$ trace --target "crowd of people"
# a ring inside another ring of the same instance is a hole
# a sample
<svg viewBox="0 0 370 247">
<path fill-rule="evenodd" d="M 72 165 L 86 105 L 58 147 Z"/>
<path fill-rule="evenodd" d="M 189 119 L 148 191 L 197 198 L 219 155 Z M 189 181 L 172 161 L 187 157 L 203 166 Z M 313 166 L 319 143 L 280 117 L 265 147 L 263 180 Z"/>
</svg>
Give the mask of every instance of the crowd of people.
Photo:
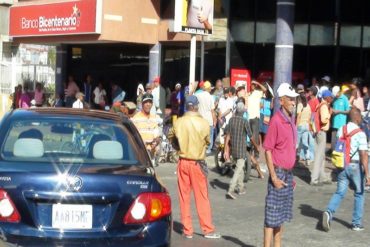
<svg viewBox="0 0 370 247">
<path fill-rule="evenodd" d="M 217 80 L 214 85 L 208 80 L 184 86 L 179 83 L 175 84 L 173 92 L 168 94 L 169 113 L 172 127 L 168 134 L 168 138 L 180 156 L 177 169 L 178 185 L 183 233 L 186 238 L 193 238 L 193 230 L 190 209 L 190 195 L 193 190 L 202 231 L 205 238 L 220 238 L 213 225 L 207 185 L 207 168 L 205 157 L 212 154 L 219 145 L 224 145 L 224 157 L 227 162 L 234 159 L 236 167 L 226 195 L 230 200 L 247 193 L 244 183 L 244 167 L 246 160 L 254 164 L 258 172 L 259 178 L 263 179 L 265 175 L 259 165 L 264 159 L 268 169 L 268 189 L 265 206 L 264 237 L 265 246 L 269 246 L 273 241 L 275 246 L 281 246 L 282 228 L 283 223 L 292 219 L 293 192 L 295 183 L 292 171 L 297 161 L 310 168 L 311 174 L 310 186 L 322 186 L 333 183 L 332 175 L 325 172 L 326 156 L 336 149 L 338 140 L 349 138 L 348 164 L 337 172 L 337 189 L 323 214 L 323 229 L 329 231 L 331 221 L 350 183 L 354 186 L 355 205 L 353 211 L 352 229 L 356 231 L 364 230 L 362 221 L 365 185 L 370 186 L 368 153 L 369 143 L 369 123 L 363 120 L 369 117 L 370 105 L 368 88 L 359 77 L 347 83 L 334 83 L 329 76 L 324 76 L 318 81 L 314 79 L 310 85 L 281 83 L 274 93 L 271 81 L 260 82 L 252 79 L 249 91 L 244 83 L 239 82 L 233 86 L 225 86 L 221 80 Z M 162 122 L 160 104 L 160 80 L 158 76 L 146 85 L 138 84 L 135 111 L 131 119 L 137 128 L 154 163 L 163 135 L 160 127 Z M 60 107 L 106 109 L 107 104 L 111 104 L 111 111 L 119 112 L 127 94 L 115 83 L 111 84 L 110 100 L 101 81 L 93 88 L 89 74 L 80 90 L 72 76 L 68 78 L 64 95 L 57 96 L 54 103 L 55 107 Z M 36 85 L 35 92 L 31 95 L 26 88 L 17 87 L 13 97 L 14 108 L 24 108 L 42 106 L 45 101 L 41 85 Z M 327 148 L 327 136 L 331 139 L 329 148 Z M 358 129 L 355 134 L 347 136 L 352 131 Z"/>
</svg>

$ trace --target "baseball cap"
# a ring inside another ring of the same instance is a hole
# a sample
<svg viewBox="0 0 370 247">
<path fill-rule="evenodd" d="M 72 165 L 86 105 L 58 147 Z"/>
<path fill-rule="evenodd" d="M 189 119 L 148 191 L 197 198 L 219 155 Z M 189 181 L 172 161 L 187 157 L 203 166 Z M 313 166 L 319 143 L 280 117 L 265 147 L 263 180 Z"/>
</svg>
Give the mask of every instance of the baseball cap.
<svg viewBox="0 0 370 247">
<path fill-rule="evenodd" d="M 331 80 L 331 78 L 330 77 L 326 75 L 327 76 L 325 76 L 320 79 L 328 82 L 332 81 Z"/>
<path fill-rule="evenodd" d="M 298 84 L 297 87 L 297 92 L 300 93 L 304 92 L 304 85 L 302 84 Z"/>
<path fill-rule="evenodd" d="M 290 84 L 286 83 L 282 83 L 282 85 L 281 83 L 278 89 L 277 88 L 278 97 L 288 96 L 289 97 L 296 97 L 300 94 L 297 94 Z"/>
<path fill-rule="evenodd" d="M 210 82 L 209 81 L 205 81 L 203 86 L 205 90 L 206 89 L 210 89 L 212 86 Z"/>
<path fill-rule="evenodd" d="M 178 82 L 175 86 L 175 88 L 181 88 L 181 84 L 179 83 Z"/>
<path fill-rule="evenodd" d="M 76 93 L 75 97 L 78 98 L 82 96 L 84 97 L 85 95 L 81 92 L 77 92 L 79 93 Z"/>
<path fill-rule="evenodd" d="M 340 87 L 339 86 L 335 86 L 332 88 L 332 92 L 335 97 L 340 91 Z"/>
<path fill-rule="evenodd" d="M 153 101 L 153 95 L 148 93 L 144 93 L 146 94 L 143 94 L 142 100 L 142 104 L 143 103 L 147 101 Z"/>
<path fill-rule="evenodd" d="M 185 102 L 186 106 L 195 106 L 199 104 L 199 102 L 196 96 L 192 95 L 190 95 L 186 97 Z"/>
<path fill-rule="evenodd" d="M 198 87 L 203 89 L 205 81 L 204 83 L 204 81 L 200 81 L 199 85 L 200 86 Z"/>
<path fill-rule="evenodd" d="M 330 97 L 334 98 L 334 97 L 333 93 L 329 90 L 325 90 L 321 93 L 322 97 L 323 98 Z"/>
<path fill-rule="evenodd" d="M 316 96 L 318 92 L 318 90 L 316 86 L 310 86 L 312 87 L 308 88 L 308 91 L 311 91 L 313 94 L 314 95 Z"/>
<path fill-rule="evenodd" d="M 343 93 L 349 90 L 350 89 L 349 86 L 345 85 L 342 85 L 341 90 Z"/>
</svg>

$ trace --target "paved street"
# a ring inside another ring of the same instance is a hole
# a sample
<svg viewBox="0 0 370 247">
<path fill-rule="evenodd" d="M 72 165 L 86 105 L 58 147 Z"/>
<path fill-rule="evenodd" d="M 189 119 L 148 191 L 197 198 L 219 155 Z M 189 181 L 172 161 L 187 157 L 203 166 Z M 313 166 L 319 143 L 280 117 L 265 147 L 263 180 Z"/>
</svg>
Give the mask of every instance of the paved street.
<svg viewBox="0 0 370 247">
<path fill-rule="evenodd" d="M 162 164 L 156 169 L 163 182 L 169 190 L 172 197 L 173 209 L 173 225 L 172 246 L 178 247 L 239 246 L 262 246 L 264 213 L 264 198 L 266 194 L 266 187 L 267 179 L 258 179 L 256 171 L 252 170 L 251 180 L 247 184 L 247 194 L 240 197 L 236 200 L 226 199 L 225 195 L 230 178 L 220 176 L 211 168 L 209 175 L 209 191 L 213 213 L 213 218 L 217 229 L 223 236 L 221 240 L 211 240 L 202 238 L 194 205 L 193 206 L 193 225 L 196 233 L 193 239 L 182 239 L 177 192 L 176 165 L 172 164 Z M 353 191 L 349 190 L 339 210 L 336 214 L 331 231 L 327 233 L 322 231 L 320 221 L 322 213 L 336 187 L 335 183 L 321 187 L 313 187 L 308 184 L 309 178 L 309 170 L 301 164 L 294 171 L 297 184 L 294 203 L 294 217 L 291 223 L 285 224 L 283 239 L 283 246 L 294 247 L 318 246 L 335 247 L 348 246 L 353 247 L 370 246 L 370 206 L 368 197 L 366 201 L 364 222 L 365 230 L 361 232 L 355 232 L 350 229 L 353 201 Z M 212 161 L 208 165 L 212 167 Z M 331 170 L 330 165 L 326 169 Z"/>
</svg>

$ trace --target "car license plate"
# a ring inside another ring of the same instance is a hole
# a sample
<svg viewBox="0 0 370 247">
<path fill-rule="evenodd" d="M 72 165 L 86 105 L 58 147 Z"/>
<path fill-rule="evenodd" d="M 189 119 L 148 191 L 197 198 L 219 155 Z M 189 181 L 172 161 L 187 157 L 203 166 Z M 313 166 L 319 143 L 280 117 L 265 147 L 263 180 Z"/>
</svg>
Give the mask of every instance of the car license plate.
<svg viewBox="0 0 370 247">
<path fill-rule="evenodd" d="M 64 204 L 53 204 L 52 209 L 52 228 L 69 229 L 92 229 L 92 205 L 86 205 Z"/>
</svg>

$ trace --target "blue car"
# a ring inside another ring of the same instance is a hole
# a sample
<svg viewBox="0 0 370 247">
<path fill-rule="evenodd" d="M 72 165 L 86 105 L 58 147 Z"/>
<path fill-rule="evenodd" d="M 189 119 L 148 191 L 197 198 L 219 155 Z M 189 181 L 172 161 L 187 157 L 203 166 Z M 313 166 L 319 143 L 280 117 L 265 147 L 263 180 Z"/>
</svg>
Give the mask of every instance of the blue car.
<svg viewBox="0 0 370 247">
<path fill-rule="evenodd" d="M 4 116 L 0 125 L 1 154 L 0 161 L 0 246 L 169 246 L 171 235 L 171 200 L 168 192 L 157 178 L 144 145 L 137 130 L 128 118 L 112 113 L 100 111 L 54 108 L 38 108 L 26 110 L 15 110 Z"/>
</svg>

